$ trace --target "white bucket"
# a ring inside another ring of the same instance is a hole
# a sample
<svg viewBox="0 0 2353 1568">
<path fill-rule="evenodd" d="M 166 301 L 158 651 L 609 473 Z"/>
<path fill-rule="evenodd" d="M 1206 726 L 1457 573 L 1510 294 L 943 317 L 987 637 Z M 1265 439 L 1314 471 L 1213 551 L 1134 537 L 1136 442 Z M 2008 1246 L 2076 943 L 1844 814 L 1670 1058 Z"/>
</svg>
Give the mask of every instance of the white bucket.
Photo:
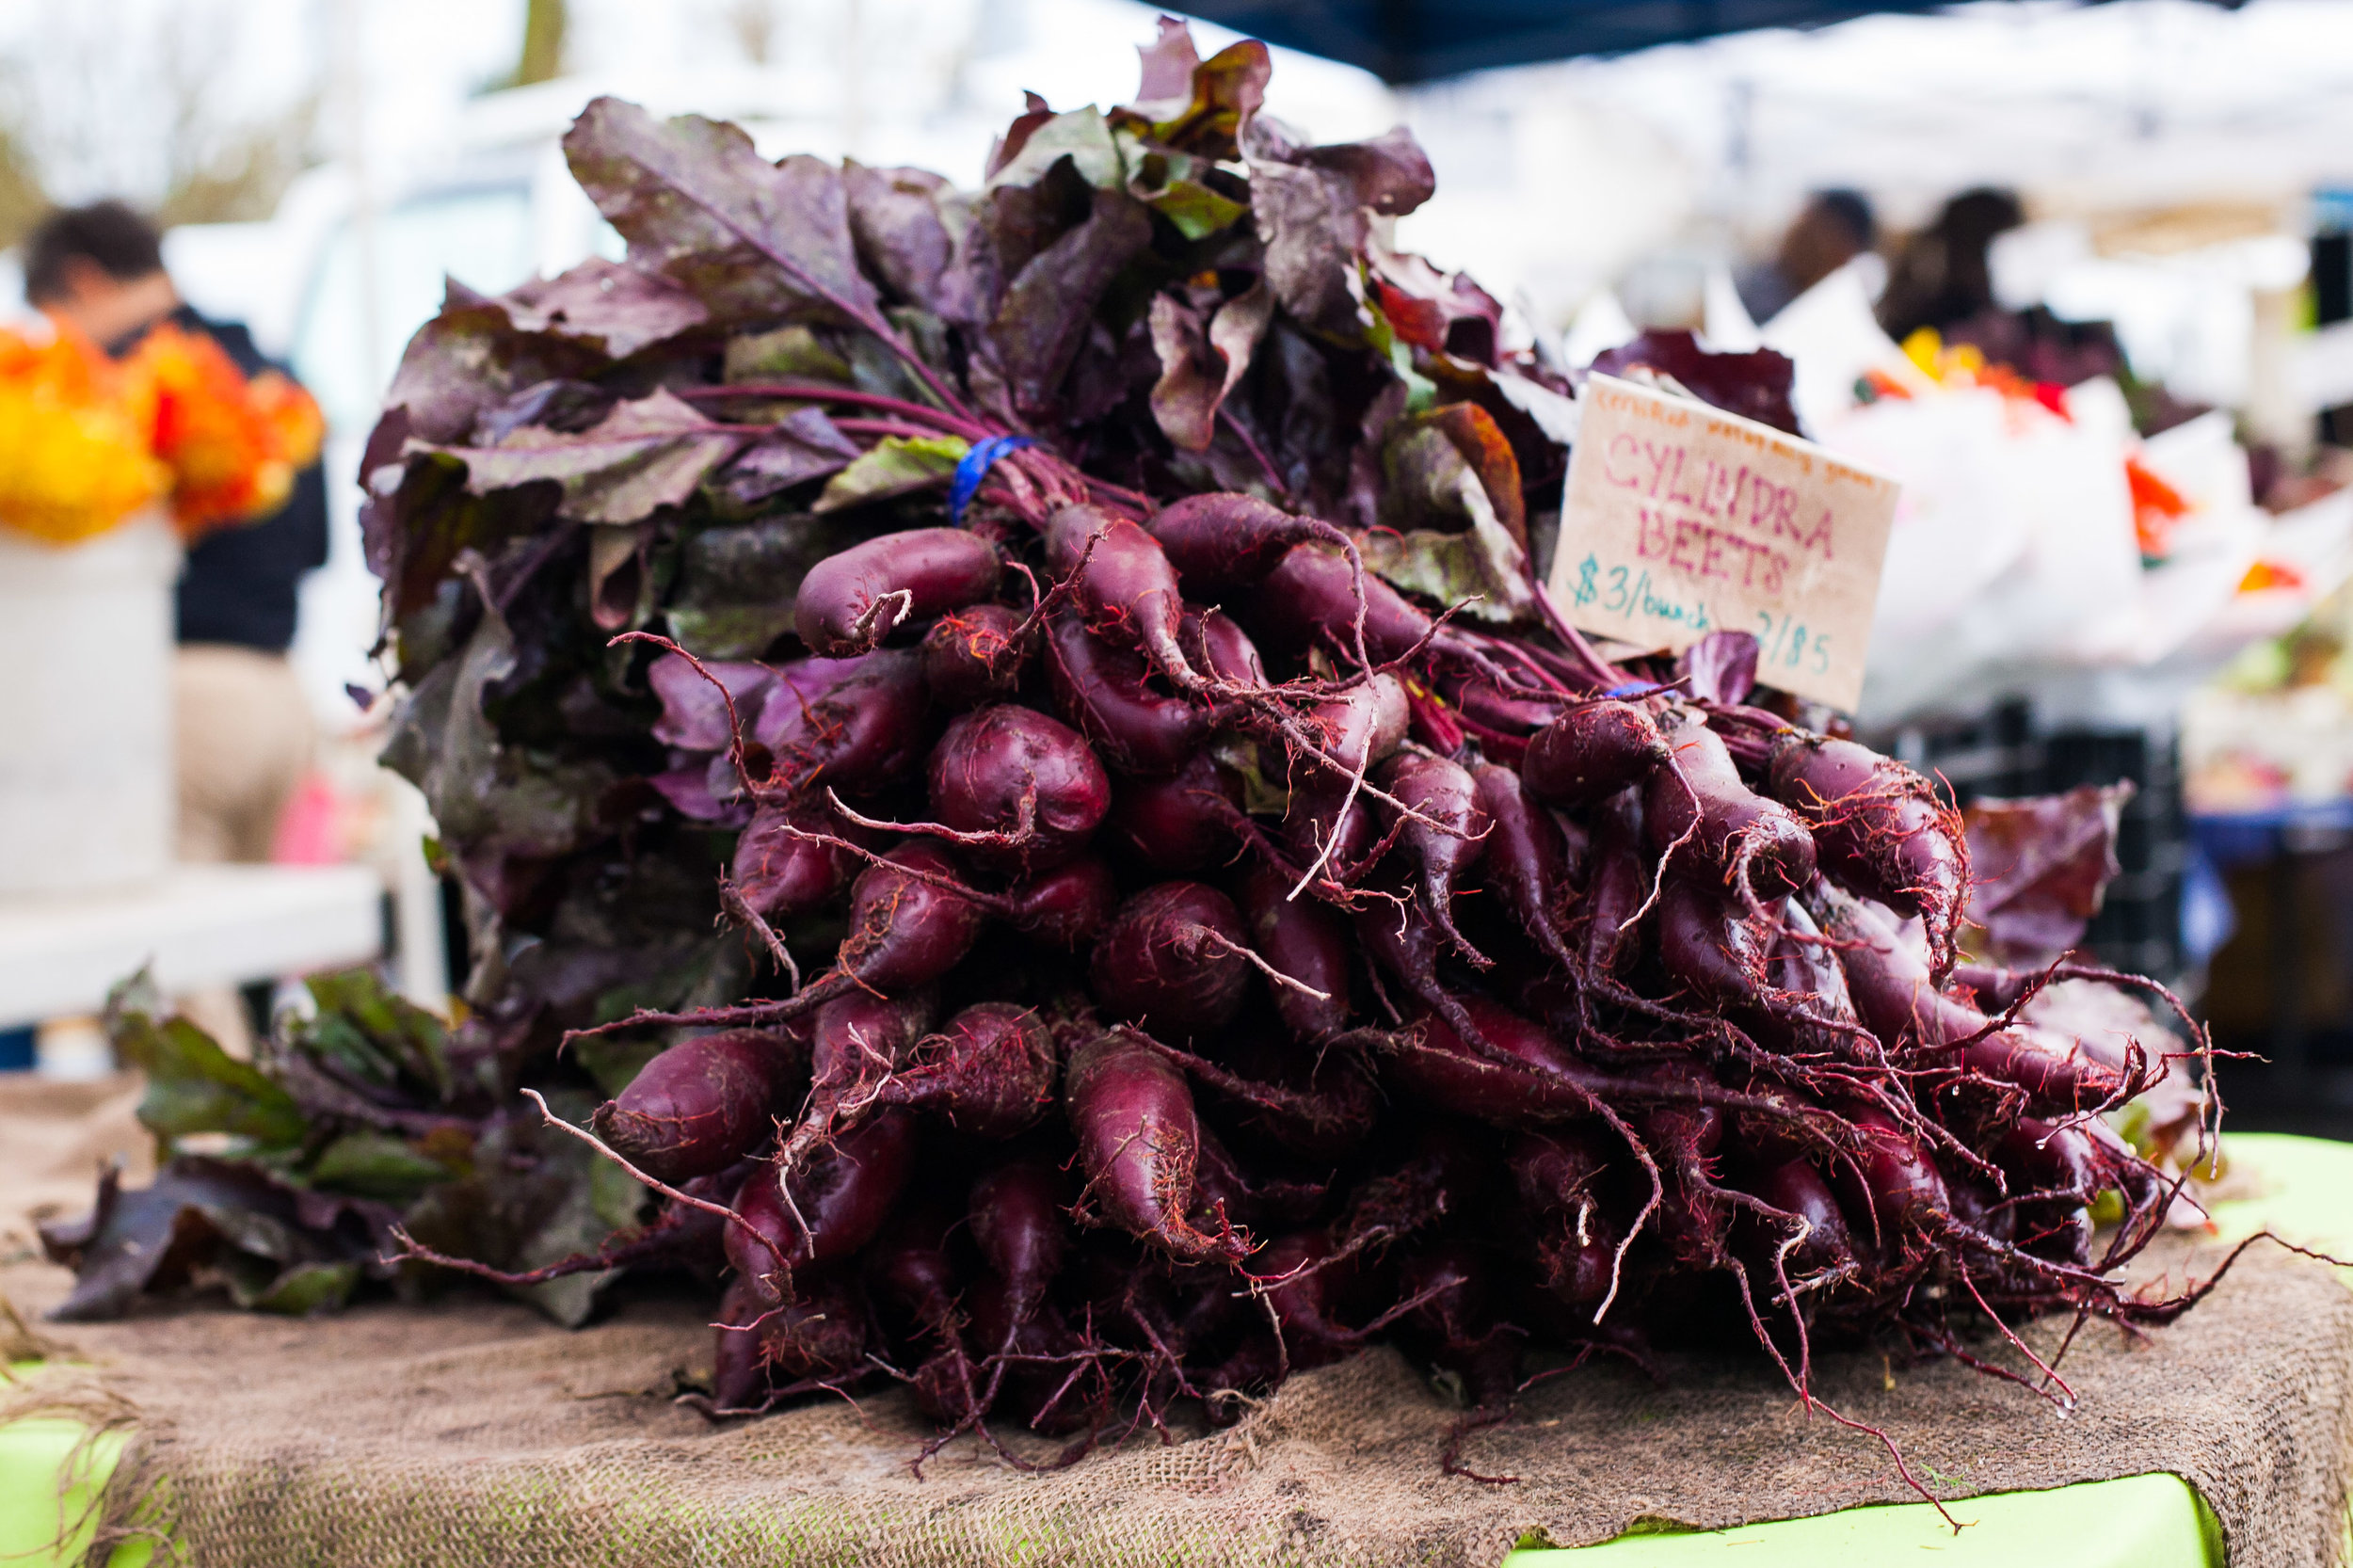
<svg viewBox="0 0 2353 1568">
<path fill-rule="evenodd" d="M 176 536 L 161 515 L 143 515 L 92 540 L 61 549 L 34 542 L 0 527 L 0 896 L 114 889 L 158 879 L 171 863 L 175 815 L 172 727 L 173 591 L 182 554 Z"/>
</svg>

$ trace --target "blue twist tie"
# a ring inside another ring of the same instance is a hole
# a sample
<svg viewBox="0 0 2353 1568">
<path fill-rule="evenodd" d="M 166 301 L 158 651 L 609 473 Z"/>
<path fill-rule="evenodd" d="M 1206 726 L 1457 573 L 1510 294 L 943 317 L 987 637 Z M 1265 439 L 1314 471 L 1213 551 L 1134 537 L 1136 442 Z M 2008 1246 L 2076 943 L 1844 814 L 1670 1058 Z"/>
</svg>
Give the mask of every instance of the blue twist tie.
<svg viewBox="0 0 2353 1568">
<path fill-rule="evenodd" d="M 1630 681 L 1612 687 L 1602 694 L 1603 699 L 1621 699 L 1640 695 L 1645 695 L 1664 689 L 1654 682 L 1644 681 Z"/>
<path fill-rule="evenodd" d="M 951 523 L 960 526 L 963 515 L 989 470 L 998 460 L 1015 451 L 1035 445 L 1035 438 L 1023 435 L 1002 435 L 984 439 L 974 444 L 959 461 L 953 474 L 948 500 L 948 513 Z"/>
</svg>

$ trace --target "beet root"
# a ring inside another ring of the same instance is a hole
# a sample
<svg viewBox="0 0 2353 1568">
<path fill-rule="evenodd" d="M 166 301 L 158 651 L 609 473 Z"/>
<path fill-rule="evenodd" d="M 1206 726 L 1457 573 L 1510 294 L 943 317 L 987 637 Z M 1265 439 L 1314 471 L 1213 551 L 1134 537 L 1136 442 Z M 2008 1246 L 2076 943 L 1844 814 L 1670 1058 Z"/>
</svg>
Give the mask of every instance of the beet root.
<svg viewBox="0 0 2353 1568">
<path fill-rule="evenodd" d="M 1188 496 L 1160 509 L 1144 522 L 1191 593 L 1211 595 L 1251 586 L 1267 577 L 1294 546 L 1315 539 L 1342 544 L 1346 536 L 1333 525 L 1315 519 L 1289 514 L 1256 497 L 1230 491 Z"/>
<path fill-rule="evenodd" d="M 1571 808 L 1588 808 L 1628 787 L 1642 783 L 1659 769 L 1671 765 L 1672 755 L 1657 725 L 1644 707 L 1621 700 L 1598 700 L 1573 707 L 1529 739 L 1519 771 L 1529 792 L 1541 802 Z"/>
<path fill-rule="evenodd" d="M 811 1019 L 810 1089 L 798 1121 L 784 1137 L 773 1163 L 787 1176 L 801 1169 L 814 1152 L 886 1100 L 883 1093 L 935 1015 L 935 997 L 928 987 L 888 999 L 853 987 L 819 1007 Z"/>
<path fill-rule="evenodd" d="M 850 914 L 851 931 L 840 949 L 836 968 L 864 986 L 885 993 L 928 984 L 945 975 L 961 961 L 978 936 L 986 918 L 982 906 L 926 877 L 953 883 L 957 869 L 946 852 L 932 844 L 914 840 L 889 853 L 885 864 L 871 866 L 853 884 Z"/>
<path fill-rule="evenodd" d="M 757 1297 L 747 1276 L 731 1282 L 722 1296 L 719 1306 L 710 1414 L 716 1416 L 749 1414 L 765 1409 L 769 1400 L 767 1368 L 760 1353 L 758 1320 L 765 1304 Z"/>
<path fill-rule="evenodd" d="M 1117 1226 L 1177 1260 L 1241 1259 L 1253 1249 L 1249 1237 L 1224 1222 L 1204 1232 L 1189 1217 L 1194 1207 L 1202 1132 L 1185 1075 L 1150 1041 L 1114 1030 L 1093 1036 L 1073 1052 L 1066 1066 L 1066 1100 L 1096 1223 Z"/>
<path fill-rule="evenodd" d="M 1791 1230 L 1774 1238 L 1776 1253 L 1781 1242 L 1789 1242 L 1786 1267 L 1810 1274 L 1851 1267 L 1855 1260 L 1854 1242 L 1831 1186 L 1810 1161 L 1792 1159 L 1763 1174 L 1754 1184 L 1755 1194 L 1767 1204 L 1804 1222 L 1802 1230 Z"/>
<path fill-rule="evenodd" d="M 1164 874 L 1190 875 L 1229 859 L 1237 847 L 1239 824 L 1242 822 L 1243 783 L 1239 776 L 1206 753 L 1196 753 L 1176 775 L 1163 778 L 1123 778 L 1114 787 L 1112 806 L 1106 824 L 1107 838 L 1146 866 Z"/>
<path fill-rule="evenodd" d="M 700 1036 L 679 1043 L 652 1059 L 619 1096 L 597 1109 L 590 1125 L 608 1144 L 658 1179 L 675 1183 L 721 1171 L 746 1154 L 772 1128 L 771 1117 L 808 1077 L 808 1043 L 783 1031 L 740 1030 Z"/>
<path fill-rule="evenodd" d="M 2004 1026 L 1934 986 L 1926 965 L 1914 956 L 1883 920 L 1822 881 L 1807 894 L 1825 935 L 1838 941 L 1837 954 L 1858 1016 L 1890 1052 L 1949 1065 L 1958 1072 L 2022 1091 L 2028 1108 L 2040 1114 L 2064 1114 L 2118 1105 L 2149 1087 L 2165 1070 L 2165 1064 L 2147 1055 L 2112 1055 L 2091 1043 L 2023 1022 Z"/>
<path fill-rule="evenodd" d="M 1489 1050 L 1483 1053 L 1460 1034 L 1455 1024 L 1433 1012 L 1385 1059 L 1383 1075 L 1400 1089 L 1443 1110 L 1503 1127 L 1530 1128 L 1593 1114 L 1604 1076 L 1579 1063 L 1548 1032 L 1484 999 L 1465 996 L 1456 1004 Z"/>
<path fill-rule="evenodd" d="M 746 1179 L 735 1204 L 736 1212 L 780 1253 L 794 1280 L 789 1287 L 775 1255 L 732 1224 L 724 1238 L 728 1259 L 762 1304 L 776 1304 L 796 1288 L 800 1270 L 848 1258 L 882 1230 L 912 1171 L 916 1141 L 913 1116 L 904 1110 L 887 1107 L 823 1148 L 789 1177 L 790 1198 L 774 1162 L 761 1163 Z"/>
<path fill-rule="evenodd" d="M 1540 1224 L 1536 1244 L 1541 1284 L 1564 1304 L 1591 1308 L 1607 1297 L 1613 1279 L 1621 1234 L 1618 1223 L 1609 1213 L 1602 1189 L 1607 1161 L 1601 1150 L 1573 1132 L 1524 1132 L 1513 1143 L 1508 1160 L 1522 1202 Z"/>
<path fill-rule="evenodd" d="M 1711 876 L 1671 873 L 1661 885 L 1656 916 L 1660 961 L 1672 976 L 1713 1006 L 1747 1012 L 1761 1008 L 1771 985 L 1766 962 L 1772 939 L 1769 919 L 1750 915 L 1734 906 Z"/>
<path fill-rule="evenodd" d="M 1136 523 L 1081 504 L 1064 507 L 1049 517 L 1044 530 L 1049 568 L 1070 582 L 1089 627 L 1107 638 L 1138 648 L 1160 674 L 1182 690 L 1198 690 L 1207 683 L 1183 654 L 1178 635 L 1184 605 L 1176 575 L 1158 541 Z"/>
<path fill-rule="evenodd" d="M 1077 856 L 1111 808 L 1110 779 L 1081 736 L 1054 719 L 1025 707 L 1000 703 L 973 710 L 952 722 L 931 756 L 928 776 L 932 812 L 977 862 L 1033 872 L 1050 869 Z"/>
<path fill-rule="evenodd" d="M 936 1116 L 967 1135 L 992 1140 L 1009 1139 L 1038 1124 L 1053 1106 L 1058 1058 L 1049 1029 L 1034 1011 L 1011 1003 L 988 1001 L 967 1008 L 951 1018 L 939 1032 L 915 1043 L 904 1064 L 878 1087 L 881 1103 L 904 1105 Z"/>
<path fill-rule="evenodd" d="M 843 824 L 820 804 L 807 800 L 760 806 L 739 836 L 730 869 L 735 889 L 746 906 L 762 917 L 786 921 L 822 909 L 834 902 L 855 878 L 862 864 L 852 851 L 832 840 L 845 837 Z"/>
<path fill-rule="evenodd" d="M 1493 826 L 1485 841 L 1486 882 L 1508 906 L 1517 925 L 1542 953 L 1571 971 L 1578 968 L 1561 926 L 1563 907 L 1573 895 L 1565 838 L 1557 819 L 1531 797 L 1517 773 L 1487 761 L 1472 770 L 1479 807 Z"/>
<path fill-rule="evenodd" d="M 1673 762 L 1651 773 L 1644 791 L 1644 820 L 1653 849 L 1666 855 L 1689 834 L 1700 856 L 1743 897 L 1763 903 L 1797 891 L 1813 880 L 1817 863 L 1813 837 L 1790 808 L 1753 792 L 1743 782 L 1722 740 L 1696 719 L 1685 718 L 1665 732 Z"/>
<path fill-rule="evenodd" d="M 1328 909 L 1306 899 L 1289 899 L 1288 881 L 1269 867 L 1256 863 L 1241 876 L 1237 888 L 1251 944 L 1272 970 L 1295 984 L 1273 983 L 1269 987 L 1276 1012 L 1294 1037 L 1309 1041 L 1324 1041 L 1346 1030 L 1350 1010 L 1350 948 L 1345 927 Z"/>
<path fill-rule="evenodd" d="M 1822 863 L 1857 891 L 1925 922 L 1929 939 L 1932 976 L 1941 983 L 1956 962 L 1959 931 L 1969 881 L 1967 841 L 1956 811 L 1937 797 L 1929 782 L 1913 770 L 1852 742 L 1792 733 L 1776 743 L 1766 776 L 1772 793 L 1811 824 Z"/>
<path fill-rule="evenodd" d="M 1216 716 L 1208 706 L 1155 689 L 1144 657 L 1096 634 L 1075 610 L 1049 613 L 1047 665 L 1058 709 L 1083 732 L 1108 764 L 1125 774 L 1158 777 L 1176 772 L 1198 752 L 1212 729 Z"/>
<path fill-rule="evenodd" d="M 1218 610 L 1187 609 L 1179 625 L 1179 642 L 1189 662 L 1201 673 L 1227 688 L 1241 690 L 1266 687 L 1269 679 L 1256 645 L 1238 623 Z"/>
<path fill-rule="evenodd" d="M 996 549 L 981 536 L 958 529 L 932 528 L 875 536 L 831 555 L 810 569 L 802 581 L 795 601 L 795 629 L 812 652 L 824 657 L 843 657 L 870 651 L 899 624 L 923 624 L 940 614 L 986 600 L 996 592 L 1000 568 Z"/>
<path fill-rule="evenodd" d="M 1114 915 L 1119 896 L 1111 869 L 1098 857 L 1085 856 L 1027 881 L 1013 891 L 1010 919 L 1015 927 L 1040 945 L 1069 953 L 1091 948 Z"/>
<path fill-rule="evenodd" d="M 1405 741 L 1411 722 L 1411 708 L 1403 683 L 1393 676 L 1383 674 L 1313 706 L 1304 717 L 1306 729 L 1319 742 L 1329 771 L 1322 783 L 1344 783 L 1348 777 L 1369 770 L 1389 757 Z"/>
<path fill-rule="evenodd" d="M 763 702 L 750 738 L 771 761 L 768 775 L 755 777 L 756 793 L 767 798 L 829 789 L 854 798 L 911 773 L 927 745 L 929 699 L 918 653 L 891 648 L 844 660 L 807 659 L 780 667 L 778 687 Z"/>
<path fill-rule="evenodd" d="M 1013 1161 L 991 1172 L 973 1185 L 969 1205 L 969 1230 L 986 1266 L 1007 1284 L 1016 1313 L 1026 1316 L 1042 1301 L 1060 1272 L 1070 1242 L 1067 1212 L 1073 1196 L 1062 1173 L 1048 1162 L 1032 1160 Z"/>
<path fill-rule="evenodd" d="M 956 1300 L 962 1282 L 948 1234 L 952 1216 L 944 1208 L 918 1203 L 904 1207 L 863 1254 L 872 1295 L 888 1310 L 895 1311 L 921 1334 L 936 1339 L 952 1338 L 958 1320 Z"/>
<path fill-rule="evenodd" d="M 1286 654 L 1300 654 L 1321 646 L 1353 662 L 1355 625 L 1362 603 L 1366 651 L 1376 665 L 1403 658 L 1432 633 L 1433 619 L 1377 576 L 1357 573 L 1346 555 L 1313 543 L 1293 547 L 1242 603 L 1243 618 L 1262 646 Z"/>
<path fill-rule="evenodd" d="M 1405 750 L 1383 766 L 1380 782 L 1402 808 L 1395 819 L 1401 844 L 1416 871 L 1419 893 L 1431 918 L 1457 953 L 1479 968 L 1487 968 L 1492 962 L 1471 946 L 1454 923 L 1454 889 L 1480 864 L 1492 823 L 1479 802 L 1476 783 L 1468 770 L 1449 760 L 1416 750 Z"/>
<path fill-rule="evenodd" d="M 1123 905 L 1095 949 L 1090 968 L 1093 993 L 1109 1013 L 1176 1041 L 1221 1027 L 1231 1019 L 1245 999 L 1251 972 L 1244 930 L 1235 905 L 1224 893 L 1200 883 L 1173 881 L 1148 888 Z"/>
<path fill-rule="evenodd" d="M 1865 1110 L 1854 1116 L 1865 1136 L 1860 1166 L 1865 1201 L 1882 1248 L 1903 1229 L 1920 1231 L 1950 1214 L 1951 1203 L 1945 1181 L 1929 1154 L 1914 1136 L 1896 1127 L 1881 1112 Z"/>
<path fill-rule="evenodd" d="M 1170 1057 L 1236 1109 L 1239 1123 L 1270 1148 L 1310 1160 L 1337 1160 L 1359 1147 L 1372 1130 L 1380 1110 L 1377 1090 L 1353 1059 L 1339 1053 L 1313 1053 L 1263 1039 L 1244 1042 L 1221 1052 L 1218 1062 L 1171 1048 Z"/>
<path fill-rule="evenodd" d="M 1017 690 L 1034 642 L 1021 632 L 1027 618 L 1006 605 L 980 602 L 956 610 L 936 621 L 920 647 L 926 687 L 935 702 L 949 709 L 961 710 L 1008 698 Z"/>
<path fill-rule="evenodd" d="M 757 1354 L 775 1396 L 867 1376 L 872 1371 L 866 1359 L 872 1336 L 869 1311 L 853 1275 L 830 1272 L 810 1277 L 791 1299 L 766 1315 L 754 1335 Z"/>
<path fill-rule="evenodd" d="M 1641 854 L 1642 826 L 1635 791 L 1617 796 L 1599 816 L 1593 836 L 1591 884 L 1573 919 L 1579 973 L 1588 979 L 1622 975 L 1638 949 L 1629 927 L 1647 901 L 1652 882 Z"/>
</svg>

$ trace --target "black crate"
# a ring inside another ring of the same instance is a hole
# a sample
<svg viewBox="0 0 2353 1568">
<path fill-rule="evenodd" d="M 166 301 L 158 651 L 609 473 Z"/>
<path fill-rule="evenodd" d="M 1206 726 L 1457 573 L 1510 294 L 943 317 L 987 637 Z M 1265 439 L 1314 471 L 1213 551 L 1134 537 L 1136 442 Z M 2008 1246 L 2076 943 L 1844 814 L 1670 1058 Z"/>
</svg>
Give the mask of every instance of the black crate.
<svg viewBox="0 0 2353 1568">
<path fill-rule="evenodd" d="M 2011 796 L 2037 793 L 2043 765 L 2043 747 L 2034 729 L 2030 707 L 2023 701 L 2009 701 L 1974 718 L 1899 727 L 1870 737 L 1876 748 L 1942 783 L 1953 799 L 1963 805 L 1980 796 Z"/>
<path fill-rule="evenodd" d="M 1978 798 L 2025 796 L 2129 780 L 2136 791 L 2121 811 L 2116 851 L 2121 868 L 2083 944 L 2103 963 L 2171 984 L 2185 973 L 2180 910 L 2189 842 L 2176 739 L 2131 729 L 2046 728 L 2037 725 L 2029 703 L 2013 699 L 1971 719 L 1898 727 L 1869 737 L 1875 746 L 1940 781 L 1955 803 L 1964 806 Z"/>
<path fill-rule="evenodd" d="M 2189 838 L 2176 739 L 2135 731 L 2064 730 L 2044 739 L 2044 792 L 2131 781 L 2137 790 L 2121 809 L 2116 849 L 2121 873 L 2109 884 L 2102 910 L 2088 929 L 2085 944 L 2107 966 L 2172 983 L 2185 969 L 2181 922 L 2184 880 L 2188 864 Z"/>
</svg>

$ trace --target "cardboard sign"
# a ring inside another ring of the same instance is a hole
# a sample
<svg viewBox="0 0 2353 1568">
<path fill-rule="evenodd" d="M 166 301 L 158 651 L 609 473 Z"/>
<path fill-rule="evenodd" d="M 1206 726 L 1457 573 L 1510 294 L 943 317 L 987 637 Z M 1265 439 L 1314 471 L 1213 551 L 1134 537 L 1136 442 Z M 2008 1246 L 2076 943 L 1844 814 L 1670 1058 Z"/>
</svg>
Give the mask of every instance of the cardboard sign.
<svg viewBox="0 0 2353 1568">
<path fill-rule="evenodd" d="M 1759 638 L 1759 680 L 1850 712 L 1860 697 L 1874 606 L 1898 488 L 1895 483 L 1757 422 L 1607 376 L 1594 375 L 1582 390 L 1582 426 L 1571 458 L 1549 591 L 1578 629 L 1646 648 L 1678 651 L 1714 630 L 1747 630 Z"/>
</svg>

